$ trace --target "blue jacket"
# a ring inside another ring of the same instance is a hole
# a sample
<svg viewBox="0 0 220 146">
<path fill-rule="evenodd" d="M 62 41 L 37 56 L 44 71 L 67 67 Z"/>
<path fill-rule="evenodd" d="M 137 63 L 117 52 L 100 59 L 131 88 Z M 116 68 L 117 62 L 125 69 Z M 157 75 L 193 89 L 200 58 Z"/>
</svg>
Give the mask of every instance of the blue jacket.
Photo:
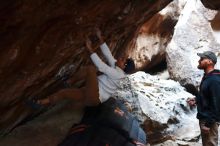
<svg viewBox="0 0 220 146">
<path fill-rule="evenodd" d="M 215 122 L 220 122 L 220 72 L 219 70 L 215 70 L 207 74 L 204 74 L 203 78 L 200 85 L 200 90 L 199 94 L 196 98 L 197 103 L 197 107 L 198 111 L 197 118 L 206 122 L 206 126 L 209 127 Z"/>
</svg>

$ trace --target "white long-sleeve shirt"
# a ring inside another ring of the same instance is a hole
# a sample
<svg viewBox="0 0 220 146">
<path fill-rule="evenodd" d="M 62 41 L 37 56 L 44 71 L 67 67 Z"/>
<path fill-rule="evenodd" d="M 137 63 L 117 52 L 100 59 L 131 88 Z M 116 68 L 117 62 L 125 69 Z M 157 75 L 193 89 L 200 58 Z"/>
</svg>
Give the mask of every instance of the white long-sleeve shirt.
<svg viewBox="0 0 220 146">
<path fill-rule="evenodd" d="M 93 62 L 100 72 L 104 73 L 103 74 L 98 76 L 99 91 L 100 101 L 103 102 L 107 100 L 115 91 L 118 87 L 120 79 L 125 78 L 125 74 L 123 70 L 115 65 L 116 61 L 116 60 L 112 55 L 106 43 L 102 43 L 104 44 L 100 45 L 101 50 L 104 56 L 107 60 L 109 65 L 108 65 L 102 61 L 96 53 L 92 53 L 90 57 Z"/>
</svg>

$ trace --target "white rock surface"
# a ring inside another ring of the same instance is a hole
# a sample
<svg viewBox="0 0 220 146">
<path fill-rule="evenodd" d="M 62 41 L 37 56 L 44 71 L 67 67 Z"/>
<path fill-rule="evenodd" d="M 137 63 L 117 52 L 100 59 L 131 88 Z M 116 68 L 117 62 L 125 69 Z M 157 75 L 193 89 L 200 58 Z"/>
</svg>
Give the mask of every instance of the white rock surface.
<svg viewBox="0 0 220 146">
<path fill-rule="evenodd" d="M 181 141 L 176 141 L 168 140 L 164 142 L 159 144 L 153 145 L 150 146 L 202 146 L 202 144 L 200 143 L 190 142 L 186 142 L 188 143 Z"/>
<path fill-rule="evenodd" d="M 186 3 L 175 29 L 173 37 L 166 50 L 167 54 L 167 58 L 168 70 L 172 79 L 179 81 L 183 85 L 188 84 L 192 84 L 198 86 L 200 82 L 203 72 L 198 70 L 197 67 L 199 58 L 197 55 L 197 53 L 209 50 L 216 52 L 217 56 L 220 51 L 220 43 L 218 42 L 218 38 L 216 38 L 216 31 L 213 30 L 210 22 L 214 19 L 216 20 L 215 16 L 217 15 L 217 11 L 211 10 L 204 7 L 200 1 L 196 0 L 191 0 Z M 216 67 L 219 68 L 219 62 Z"/>
<path fill-rule="evenodd" d="M 168 80 L 162 79 L 156 76 L 152 76 L 143 72 L 138 72 L 129 76 L 130 81 L 132 86 L 125 86 L 122 82 L 121 89 L 116 92 L 115 96 L 122 100 L 127 99 L 131 105 L 133 114 L 137 117 L 141 124 L 150 119 L 154 124 L 152 125 L 156 125 L 155 129 L 161 129 L 161 133 L 166 132 L 171 133 L 171 135 L 175 135 L 175 138 L 187 141 L 194 139 L 200 134 L 198 124 L 196 117 L 196 109 L 191 110 L 186 103 L 186 99 L 194 96 L 189 93 L 185 91 L 185 90 L 179 83 L 172 80 Z M 158 127 L 164 127 L 162 129 Z"/>
</svg>

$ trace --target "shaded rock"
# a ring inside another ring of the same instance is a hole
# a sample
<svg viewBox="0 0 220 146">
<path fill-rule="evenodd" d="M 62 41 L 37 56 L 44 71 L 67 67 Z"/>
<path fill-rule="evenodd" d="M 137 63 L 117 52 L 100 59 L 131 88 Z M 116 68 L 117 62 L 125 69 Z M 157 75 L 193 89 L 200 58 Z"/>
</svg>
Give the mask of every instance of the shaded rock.
<svg viewBox="0 0 220 146">
<path fill-rule="evenodd" d="M 182 0 L 176 0 L 172 2 L 162 10 L 155 15 L 140 28 L 138 36 L 134 46 L 131 50 L 130 52 L 130 56 L 135 59 L 136 67 L 139 70 L 149 70 L 156 65 L 165 60 L 165 50 L 168 44 L 172 37 L 174 30 L 174 26 L 175 26 L 185 2 Z"/>
<path fill-rule="evenodd" d="M 68 101 L 59 104 L 54 107 L 49 111 L 30 121 L 25 124 L 20 126 L 15 129 L 8 135 L 3 138 L 0 138 L 0 145 L 9 146 L 13 145 L 18 146 L 24 146 L 28 145 L 37 146 L 54 146 L 58 144 L 65 137 L 68 132 L 70 128 L 74 123 L 78 123 L 83 113 L 82 109 L 79 109 L 78 106 Z M 154 146 L 169 146 L 179 144 L 189 144 L 189 146 L 201 146 L 201 142 L 196 142 L 198 139 L 198 135 L 193 135 L 194 131 L 198 130 L 197 125 L 193 125 L 198 122 L 195 118 L 195 114 L 194 110 L 187 111 L 187 106 L 180 102 L 182 104 L 181 108 L 184 107 L 183 110 L 179 110 L 179 112 L 185 111 L 183 113 L 179 113 L 179 115 L 189 115 L 187 116 L 182 116 L 182 118 L 179 116 L 171 116 L 167 124 L 162 124 L 147 117 L 143 112 L 139 110 L 140 117 L 146 118 L 143 125 L 148 135 L 148 139 L 152 142 L 161 143 Z M 127 84 L 120 83 L 125 86 L 123 86 L 123 90 L 118 91 L 118 95 L 124 95 L 131 105 L 133 114 L 138 117 L 137 106 L 140 102 L 137 98 L 139 90 L 133 92 L 133 95 L 129 90 L 132 88 Z M 150 75 L 146 76 L 153 82 L 153 78 L 158 80 L 151 83 L 148 81 L 146 85 L 151 85 L 151 87 L 156 89 L 159 87 L 158 82 L 162 81 L 164 86 L 165 80 L 154 77 L 150 77 Z M 173 102 L 173 100 L 175 93 L 170 92 L 164 93 L 172 95 L 171 98 Z M 137 82 L 136 85 L 143 83 L 139 81 L 134 78 L 130 78 L 135 80 L 132 83 Z M 170 123 L 170 119 L 178 119 L 177 126 L 175 121 Z M 161 132 L 165 129 L 170 129 L 172 132 Z M 144 73 L 137 73 L 144 77 Z M 148 93 L 147 89 L 141 93 Z M 156 98 L 156 97 L 152 95 L 152 98 Z M 179 103 L 175 106 L 178 107 Z M 178 84 L 177 88 L 180 86 Z M 147 109 L 149 107 L 144 107 Z M 182 87 L 179 88 L 182 90 Z M 145 81 L 144 79 L 141 80 Z M 184 93 L 183 91 L 180 92 Z M 117 98 L 121 99 L 120 97 Z M 133 103 L 130 102 L 133 101 Z"/>
<path fill-rule="evenodd" d="M 210 9 L 216 10 L 220 10 L 220 1 L 216 0 L 201 0 L 201 1 L 204 5 L 206 7 Z"/>
<path fill-rule="evenodd" d="M 214 51 L 218 56 L 220 46 L 220 42 L 217 42 L 217 40 L 213 34 L 213 30 L 210 23 L 210 20 L 213 20 L 217 14 L 217 11 L 207 9 L 202 5 L 200 1 L 192 0 L 187 2 L 182 12 L 182 15 L 179 20 L 175 28 L 175 32 L 171 41 L 168 46 L 166 50 L 167 54 L 167 64 L 169 73 L 171 78 L 179 82 L 183 85 L 191 84 L 198 88 L 198 84 L 199 85 L 203 71 L 197 69 L 198 62 L 199 58 L 197 55 L 198 52 L 202 52 L 208 50 Z M 219 64 L 215 65 L 218 69 Z"/>
<path fill-rule="evenodd" d="M 215 16 L 210 22 L 213 32 L 213 34 L 217 42 L 220 43 L 220 31 L 219 33 L 220 27 L 220 11 L 218 11 L 218 12 Z"/>
<path fill-rule="evenodd" d="M 178 146 L 178 145 L 175 141 L 169 140 L 165 141 L 165 142 L 160 144 L 154 145 L 152 146 Z"/>
<path fill-rule="evenodd" d="M 113 54 L 118 56 L 129 53 L 126 48 L 133 39 L 135 39 L 136 30 L 152 17 L 156 13 L 165 7 L 171 0 L 165 0 L 161 1 L 157 0 L 152 1 L 148 0 L 132 1 L 127 0 L 123 1 L 110 1 L 112 0 L 100 1 L 96 0 L 90 1 L 66 0 L 68 1 L 57 0 L 53 1 L 41 0 L 35 1 L 23 0 L 19 1 L 9 0 L 0 2 L 0 18 L 2 23 L 0 25 L 0 42 L 1 50 L 0 54 L 1 58 L 0 65 L 0 95 L 1 99 L 0 106 L 1 117 L 0 124 L 0 135 L 8 132 L 21 122 L 28 115 L 33 113 L 22 104 L 26 99 L 35 96 L 42 98 L 62 88 L 59 75 L 65 75 L 59 73 L 68 72 L 73 64 L 77 70 L 82 66 L 90 63 L 88 54 L 85 48 L 84 41 L 85 36 L 94 33 L 94 27 L 96 26 L 100 28 L 107 42 L 112 50 Z"/>
</svg>

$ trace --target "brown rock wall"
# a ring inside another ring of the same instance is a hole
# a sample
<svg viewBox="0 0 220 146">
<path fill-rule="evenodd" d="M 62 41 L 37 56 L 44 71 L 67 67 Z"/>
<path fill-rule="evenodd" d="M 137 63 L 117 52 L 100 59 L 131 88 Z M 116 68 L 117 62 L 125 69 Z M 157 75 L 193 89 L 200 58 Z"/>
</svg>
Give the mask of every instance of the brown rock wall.
<svg viewBox="0 0 220 146">
<path fill-rule="evenodd" d="M 218 0 L 201 0 L 201 1 L 204 5 L 206 7 L 210 9 L 216 10 L 220 10 L 220 1 Z"/>
<path fill-rule="evenodd" d="M 0 108 L 1 115 L 0 124 L 0 129 L 1 133 L 5 133 L 9 131 L 14 127 L 28 115 L 33 112 L 28 110 L 23 103 L 25 99 L 34 96 L 44 97 L 49 94 L 57 90 L 59 84 L 59 80 L 55 76 L 62 67 L 72 64 L 78 68 L 84 64 L 88 64 L 89 58 L 84 45 L 84 36 L 92 32 L 94 27 L 97 26 L 101 29 L 108 43 L 112 49 L 114 55 L 119 55 L 123 53 L 127 53 L 126 48 L 135 37 L 136 30 L 148 20 L 156 13 L 167 5 L 171 0 L 140 0 L 136 1 L 122 0 L 115 1 L 111 0 L 100 1 L 98 0 L 68 0 L 64 1 L 60 0 L 39 0 L 35 1 L 25 0 L 16 1 L 12 0 L 0 1 L 0 44 L 1 48 L 0 55 Z"/>
</svg>

